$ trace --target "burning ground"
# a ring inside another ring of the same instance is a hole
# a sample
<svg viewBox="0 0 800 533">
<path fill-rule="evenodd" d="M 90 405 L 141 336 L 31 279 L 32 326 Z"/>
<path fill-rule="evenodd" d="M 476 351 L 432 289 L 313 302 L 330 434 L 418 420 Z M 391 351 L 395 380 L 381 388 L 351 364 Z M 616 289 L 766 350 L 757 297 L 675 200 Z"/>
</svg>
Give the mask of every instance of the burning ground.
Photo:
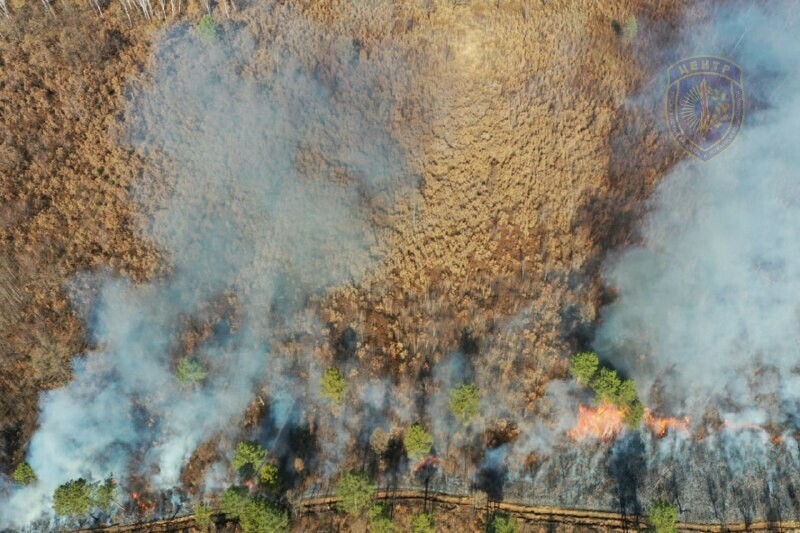
<svg viewBox="0 0 800 533">
<path fill-rule="evenodd" d="M 3 297 L 3 469 L 8 472 L 25 459 L 40 479 L 26 488 L 4 480 L 0 524 L 18 528 L 50 513 L 53 490 L 70 479 L 115 479 L 121 490 L 117 519 L 180 513 L 240 482 L 230 464 L 236 442 L 245 439 L 263 443 L 290 493 L 277 499 L 285 503 L 352 469 L 365 470 L 384 485 L 487 492 L 493 498 L 641 513 L 655 497 L 675 502 L 686 519 L 715 521 L 796 518 L 798 501 L 789 474 L 796 472 L 795 259 L 797 224 L 792 141 L 798 115 L 789 4 L 740 7 L 676 3 L 670 7 L 562 1 L 534 7 L 527 3 L 375 2 L 241 3 L 226 19 L 222 5 L 215 7 L 216 37 L 197 31 L 202 6 L 130 27 L 121 7 L 109 5 L 103 19 L 64 13 L 49 19 L 21 4 L 3 26 L 1 63 L 4 73 L 2 191 Z M 734 58 L 747 71 L 748 123 L 733 147 L 708 165 L 682 160 L 663 129 L 660 72 L 673 59 L 698 51 Z M 641 429 L 625 428 L 619 408 L 597 402 L 567 376 L 569 355 L 592 346 L 606 365 L 633 379 L 647 408 Z M 466 426 L 448 412 L 449 391 L 467 381 L 481 392 L 478 415 Z M 431 457 L 407 458 L 402 438 L 418 422 L 434 436 Z M 320 379 L 335 367 L 347 384 L 340 407 L 320 393 Z M 59 31 L 65 20 L 104 39 L 94 54 Z M 175 379 L 184 358 L 198 362 L 207 374 L 193 385 Z M 57 100 L 62 85 L 86 88 L 74 99 Z M 639 23 L 637 34 L 619 25 L 633 14 Z M 88 121 L 86 139 L 73 129 L 77 119 Z M 35 432 L 30 406 L 40 392 Z M 41 35 L 60 35 L 39 47 Z"/>
</svg>

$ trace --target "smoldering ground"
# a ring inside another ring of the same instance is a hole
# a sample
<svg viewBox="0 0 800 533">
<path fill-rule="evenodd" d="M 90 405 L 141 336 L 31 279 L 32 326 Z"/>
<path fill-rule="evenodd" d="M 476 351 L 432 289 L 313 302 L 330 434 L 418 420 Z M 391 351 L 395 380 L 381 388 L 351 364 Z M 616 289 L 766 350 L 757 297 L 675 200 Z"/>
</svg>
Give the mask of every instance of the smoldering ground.
<svg viewBox="0 0 800 533">
<path fill-rule="evenodd" d="M 154 490 L 178 486 L 181 471 L 198 445 L 219 431 L 235 431 L 258 386 L 264 386 L 271 400 L 273 425 L 281 427 L 291 421 L 294 403 L 321 404 L 315 390 L 321 373 L 319 360 L 301 351 L 293 362 L 279 359 L 269 348 L 276 330 L 289 335 L 299 329 L 319 333 L 319 324 L 302 312 L 309 299 L 335 284 L 360 280 L 382 255 L 373 220 L 376 204 L 386 211 L 398 195 L 413 194 L 413 181 L 387 128 L 393 103 L 385 91 L 398 67 L 377 53 L 374 61 L 359 62 L 350 48 L 332 45 L 326 59 L 346 83 L 333 82 L 275 45 L 270 50 L 269 70 L 252 69 L 251 59 L 262 51 L 246 30 L 231 27 L 216 39 L 202 39 L 192 26 L 184 25 L 165 31 L 156 44 L 154 78 L 129 89 L 126 126 L 119 139 L 148 161 L 148 171 L 131 195 L 142 208 L 142 231 L 162 249 L 170 271 L 160 279 L 139 285 L 108 276 L 92 275 L 97 295 L 77 295 L 93 302 L 86 318 L 96 350 L 76 358 L 72 383 L 42 396 L 39 426 L 26 456 L 40 478 L 34 486 L 14 489 L 0 507 L 0 524 L 20 527 L 49 512 L 53 489 L 71 479 L 100 480 L 112 475 L 123 487 L 130 477 L 144 477 Z M 208 378 L 198 387 L 183 387 L 175 380 L 175 368 L 182 346 L 178 338 L 188 317 L 204 315 L 212 303 L 221 301 L 231 310 L 229 319 L 214 324 L 213 335 L 194 346 L 192 355 L 208 369 Z M 286 28 L 313 34 L 313 26 L 289 18 Z"/>
</svg>

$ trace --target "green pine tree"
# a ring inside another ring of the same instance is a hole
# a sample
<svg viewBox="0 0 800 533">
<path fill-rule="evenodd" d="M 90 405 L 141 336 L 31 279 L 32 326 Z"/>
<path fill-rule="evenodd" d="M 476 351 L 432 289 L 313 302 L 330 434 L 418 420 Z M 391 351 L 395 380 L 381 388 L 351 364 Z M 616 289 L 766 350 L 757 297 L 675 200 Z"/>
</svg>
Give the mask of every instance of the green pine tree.
<svg viewBox="0 0 800 533">
<path fill-rule="evenodd" d="M 405 433 L 403 441 L 407 454 L 412 460 L 416 460 L 430 453 L 434 442 L 433 436 L 425 430 L 423 426 L 417 423 L 411 426 Z"/>
<path fill-rule="evenodd" d="M 586 385 L 590 383 L 599 367 L 599 358 L 594 352 L 582 352 L 573 356 L 570 362 L 570 374 L 580 383 Z"/>
<path fill-rule="evenodd" d="M 479 404 L 481 396 L 480 391 L 472 384 L 464 384 L 451 390 L 449 396 L 449 409 L 458 420 L 465 426 L 469 424 L 477 414 L 479 410 Z"/>
</svg>

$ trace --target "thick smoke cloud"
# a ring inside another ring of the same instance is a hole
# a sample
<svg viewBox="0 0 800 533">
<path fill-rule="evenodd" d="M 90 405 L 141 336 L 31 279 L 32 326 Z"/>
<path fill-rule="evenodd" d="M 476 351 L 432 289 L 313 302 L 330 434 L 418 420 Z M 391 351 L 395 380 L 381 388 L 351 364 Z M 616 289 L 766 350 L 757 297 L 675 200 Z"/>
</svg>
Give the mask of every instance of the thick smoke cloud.
<svg viewBox="0 0 800 533">
<path fill-rule="evenodd" d="M 271 70 L 265 73 L 248 64 L 259 52 L 246 31 L 231 31 L 218 41 L 203 42 L 190 27 L 178 27 L 162 35 L 157 45 L 154 79 L 130 91 L 124 142 L 151 164 L 133 195 L 148 216 L 142 232 L 160 246 L 170 267 L 163 279 L 140 285 L 109 277 L 91 276 L 99 289 L 87 321 L 97 351 L 75 359 L 73 382 L 42 396 L 40 426 L 31 443 L 27 459 L 40 477 L 36 485 L 16 490 L 0 507 L 0 526 L 23 526 L 49 510 L 52 491 L 63 482 L 80 477 L 98 481 L 112 474 L 123 486 L 130 476 L 140 476 L 159 490 L 179 485 L 181 472 L 198 445 L 219 431 L 236 432 L 243 413 L 262 384 L 269 395 L 273 424 L 281 428 L 293 415 L 297 402 L 318 403 L 315 387 L 322 372 L 312 354 L 300 354 L 295 361 L 284 361 L 268 345 L 273 331 L 314 330 L 315 319 L 303 313 L 308 297 L 330 287 L 362 278 L 381 256 L 372 221 L 372 201 L 385 207 L 408 187 L 401 154 L 385 127 L 392 102 L 369 93 L 370 87 L 391 68 L 389 64 L 379 73 L 335 52 L 330 59 L 350 81 L 346 91 L 326 84 L 298 60 L 275 50 Z M 176 363 L 186 348 L 179 340 L 190 318 L 213 324 L 213 335 L 198 342 L 191 355 L 205 364 L 210 374 L 199 388 L 182 387 L 174 377 Z M 379 386 L 366 397 L 369 403 L 390 392 Z M 209 480 L 224 478 L 218 465 L 209 472 Z"/>
<path fill-rule="evenodd" d="M 800 129 L 799 64 L 800 51 L 790 24 L 795 5 L 771 3 L 767 8 L 720 12 L 700 34 L 713 37 L 714 50 L 706 50 L 704 43 L 693 39 L 694 53 L 730 54 L 744 68 L 748 106 L 745 126 L 733 146 L 709 163 L 685 160 L 662 180 L 652 200 L 651 211 L 641 228 L 642 244 L 622 252 L 607 264 L 607 282 L 618 290 L 618 299 L 604 311 L 595 347 L 610 361 L 636 378 L 649 401 L 681 415 L 701 416 L 711 408 L 724 417 L 757 424 L 773 423 L 792 431 L 798 406 L 797 347 L 800 340 L 800 301 L 796 298 L 800 287 L 800 172 L 800 153 L 797 149 L 797 133 Z"/>
</svg>

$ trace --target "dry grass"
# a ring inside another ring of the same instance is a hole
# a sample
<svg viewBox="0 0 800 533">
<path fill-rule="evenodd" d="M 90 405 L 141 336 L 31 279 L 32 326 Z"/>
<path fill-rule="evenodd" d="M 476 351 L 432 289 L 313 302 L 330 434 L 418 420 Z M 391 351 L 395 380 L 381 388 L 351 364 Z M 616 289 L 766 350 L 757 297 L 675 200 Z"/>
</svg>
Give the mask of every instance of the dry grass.
<svg viewBox="0 0 800 533">
<path fill-rule="evenodd" d="M 356 356 L 368 373 L 387 375 L 411 390 L 428 391 L 430 378 L 418 377 L 455 350 L 481 360 L 478 386 L 508 390 L 507 407 L 523 414 L 533 409 L 549 378 L 565 374 L 564 356 L 585 342 L 604 296 L 597 276 L 601 258 L 608 247 L 630 240 L 630 224 L 640 213 L 641 203 L 674 156 L 649 116 L 631 116 L 622 104 L 652 74 L 645 44 L 620 39 L 611 24 L 630 14 L 628 1 L 475 1 L 353 2 L 349 0 L 306 1 L 249 6 L 244 1 L 230 16 L 252 29 L 257 44 L 247 72 L 258 80 L 275 68 L 271 46 L 278 42 L 323 79 L 335 78 L 340 48 L 350 48 L 366 74 L 393 66 L 399 73 L 367 97 L 392 102 L 384 112 L 392 136 L 405 150 L 409 170 L 419 176 L 419 192 L 375 211 L 375 238 L 387 253 L 380 267 L 357 285 L 340 286 L 315 305 L 322 323 L 330 325 L 328 346 L 314 346 L 320 360 L 333 358 L 333 344 L 348 327 L 357 332 Z M 80 271 L 107 269 L 140 281 L 156 276 L 166 268 L 159 251 L 139 237 L 134 220 L 149 215 L 134 208 L 126 194 L 142 173 L 145 164 L 114 139 L 125 119 L 123 93 L 130 82 L 147 80 L 151 39 L 159 23 L 135 19 L 132 27 L 115 2 L 100 20 L 87 7 L 64 10 L 54 3 L 59 20 L 43 15 L 39 3 L 11 3 L 12 19 L 0 28 L 0 239 L 8 254 L 0 265 L 0 327 L 6 347 L 0 373 L 0 466 L 18 460 L 32 431 L 37 393 L 68 380 L 68 361 L 80 347 L 83 331 L 64 284 Z M 662 8 L 637 7 L 641 40 L 648 30 L 647 21 L 674 18 L 681 2 Z M 669 28 L 658 27 L 648 38 L 661 39 Z M 190 13 L 203 11 L 201 3 L 190 3 Z M 342 90 L 358 80 L 341 80 Z"/>
</svg>

